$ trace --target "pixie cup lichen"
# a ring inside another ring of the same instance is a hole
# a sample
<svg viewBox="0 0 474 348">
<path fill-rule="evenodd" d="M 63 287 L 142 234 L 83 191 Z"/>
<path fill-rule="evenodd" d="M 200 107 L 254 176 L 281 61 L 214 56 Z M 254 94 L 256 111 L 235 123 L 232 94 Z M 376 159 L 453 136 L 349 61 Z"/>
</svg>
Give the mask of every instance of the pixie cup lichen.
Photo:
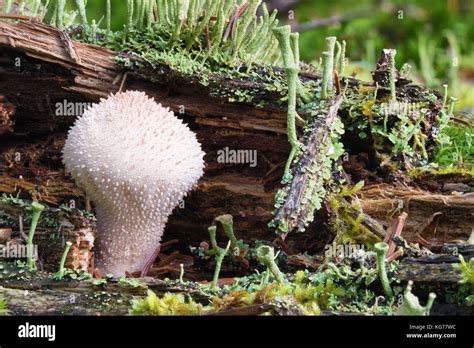
<svg viewBox="0 0 474 348">
<path fill-rule="evenodd" d="M 40 216 L 45 207 L 41 204 L 34 201 L 31 205 L 32 211 L 32 215 L 30 227 L 28 236 L 27 245 L 27 265 L 30 270 L 36 269 L 36 265 L 33 256 L 33 239 Z"/>
<path fill-rule="evenodd" d="M 385 261 L 389 246 L 387 243 L 381 242 L 374 245 L 377 256 L 376 255 L 377 268 L 379 275 L 380 280 L 387 298 L 393 298 L 393 292 L 390 286 L 390 283 L 387 275 Z"/>
<path fill-rule="evenodd" d="M 266 266 L 268 271 L 272 274 L 276 281 L 281 284 L 285 282 L 285 278 L 283 274 L 279 269 L 275 261 L 275 256 L 273 248 L 265 245 L 259 247 L 256 251 L 256 256 L 259 261 Z"/>
</svg>

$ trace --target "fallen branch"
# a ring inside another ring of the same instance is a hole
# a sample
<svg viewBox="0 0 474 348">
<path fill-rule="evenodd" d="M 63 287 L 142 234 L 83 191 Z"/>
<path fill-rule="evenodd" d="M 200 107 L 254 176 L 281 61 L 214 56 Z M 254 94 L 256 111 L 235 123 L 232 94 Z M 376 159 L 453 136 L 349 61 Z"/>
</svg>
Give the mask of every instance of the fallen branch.
<svg viewBox="0 0 474 348">
<path fill-rule="evenodd" d="M 310 134 L 303 139 L 304 152 L 294 166 L 292 181 L 284 188 L 287 192 L 284 204 L 276 210 L 275 219 L 276 224 L 287 226 L 287 230 L 281 235 L 283 241 L 289 232 L 296 230 L 303 231 L 307 224 L 307 216 L 312 213 L 311 208 L 312 200 L 307 198 L 314 193 L 310 190 L 320 189 L 311 184 L 311 182 L 319 184 L 326 181 L 321 178 L 321 172 L 316 171 L 323 166 L 321 162 L 327 154 L 318 152 L 323 150 L 323 147 L 329 139 L 331 127 L 336 120 L 338 111 L 343 99 L 341 96 L 338 96 L 328 109 L 327 114 L 323 122 L 319 119 L 315 119 L 310 127 L 314 127 Z"/>
</svg>

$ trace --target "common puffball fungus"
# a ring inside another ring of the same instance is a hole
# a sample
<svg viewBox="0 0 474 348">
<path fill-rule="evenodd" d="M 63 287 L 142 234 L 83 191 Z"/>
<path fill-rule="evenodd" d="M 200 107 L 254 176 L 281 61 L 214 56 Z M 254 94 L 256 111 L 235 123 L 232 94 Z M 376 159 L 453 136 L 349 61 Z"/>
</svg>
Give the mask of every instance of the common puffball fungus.
<svg viewBox="0 0 474 348">
<path fill-rule="evenodd" d="M 63 159 L 66 169 L 95 204 L 98 231 L 95 258 L 95 263 L 98 269 L 105 273 L 121 276 L 128 272 L 141 271 L 149 258 L 159 246 L 168 217 L 176 206 L 202 175 L 204 166 L 203 153 L 194 133 L 168 109 L 157 103 L 142 92 L 134 91 L 114 94 L 87 109 L 70 130 L 63 151 Z"/>
</svg>

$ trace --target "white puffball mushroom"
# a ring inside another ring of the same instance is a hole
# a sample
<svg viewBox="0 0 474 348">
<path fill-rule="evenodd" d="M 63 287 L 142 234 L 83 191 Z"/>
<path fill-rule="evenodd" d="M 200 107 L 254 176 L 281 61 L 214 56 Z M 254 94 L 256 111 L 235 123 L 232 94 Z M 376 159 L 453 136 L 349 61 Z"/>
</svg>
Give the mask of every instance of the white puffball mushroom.
<svg viewBox="0 0 474 348">
<path fill-rule="evenodd" d="M 71 173 L 78 186 L 82 187 L 95 205 L 97 220 L 97 236 L 95 258 L 95 264 L 102 272 L 120 276 L 124 275 L 125 271 L 132 272 L 141 271 L 149 258 L 159 246 L 164 229 L 169 216 L 182 199 L 203 174 L 204 162 L 204 154 L 193 132 L 167 108 L 157 103 L 143 92 L 128 91 L 113 95 L 90 107 L 78 118 L 68 134 L 63 151 L 63 161 L 67 171 Z"/>
</svg>

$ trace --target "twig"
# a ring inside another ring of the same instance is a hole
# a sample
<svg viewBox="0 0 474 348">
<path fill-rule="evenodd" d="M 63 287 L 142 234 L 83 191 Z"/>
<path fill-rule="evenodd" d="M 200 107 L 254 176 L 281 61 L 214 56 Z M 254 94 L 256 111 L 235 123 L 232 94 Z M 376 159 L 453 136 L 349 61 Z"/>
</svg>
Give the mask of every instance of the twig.
<svg viewBox="0 0 474 348">
<path fill-rule="evenodd" d="M 172 239 L 174 240 L 170 240 L 165 242 L 161 244 L 161 251 L 165 251 L 167 249 L 172 245 L 176 244 L 180 241 L 177 239 Z"/>
<path fill-rule="evenodd" d="M 174 252 L 168 256 L 163 260 L 159 262 L 158 267 L 162 267 L 168 265 L 178 257 L 180 253 L 179 251 L 176 251 Z"/>
<path fill-rule="evenodd" d="M 140 273 L 140 277 L 145 277 L 148 273 L 153 264 L 158 256 L 160 252 L 160 245 L 150 257 L 147 261 L 144 267 Z"/>
<path fill-rule="evenodd" d="M 77 52 L 73 43 L 71 39 L 67 33 L 61 30 L 60 29 L 59 34 L 60 38 L 64 45 L 64 47 L 70 57 L 75 63 L 80 64 L 81 60 L 77 53 Z"/>
<path fill-rule="evenodd" d="M 389 232 L 385 235 L 384 242 L 389 244 L 389 246 L 387 254 L 387 258 L 391 256 L 394 253 L 397 246 L 395 242 L 392 241 L 392 238 L 400 236 L 406 222 L 406 220 L 408 215 L 405 211 L 397 217 L 397 218 L 392 224 L 389 229 Z"/>
<path fill-rule="evenodd" d="M 451 115 L 450 117 L 453 121 L 470 127 L 474 127 L 474 125 L 469 122 L 470 121 L 464 120 L 462 119 Z"/>
<path fill-rule="evenodd" d="M 316 19 L 311 21 L 300 24 L 293 28 L 292 27 L 293 31 L 301 32 L 309 30 L 320 27 L 328 26 L 337 24 L 349 21 L 355 19 L 372 15 L 375 9 L 367 9 L 355 12 L 345 15 L 338 15 L 327 18 L 320 19 Z"/>
<path fill-rule="evenodd" d="M 28 20 L 32 21 L 41 22 L 41 19 L 37 17 L 28 16 L 16 14 L 14 14 L 0 13 L 0 18 L 14 19 L 23 20 Z"/>
</svg>

